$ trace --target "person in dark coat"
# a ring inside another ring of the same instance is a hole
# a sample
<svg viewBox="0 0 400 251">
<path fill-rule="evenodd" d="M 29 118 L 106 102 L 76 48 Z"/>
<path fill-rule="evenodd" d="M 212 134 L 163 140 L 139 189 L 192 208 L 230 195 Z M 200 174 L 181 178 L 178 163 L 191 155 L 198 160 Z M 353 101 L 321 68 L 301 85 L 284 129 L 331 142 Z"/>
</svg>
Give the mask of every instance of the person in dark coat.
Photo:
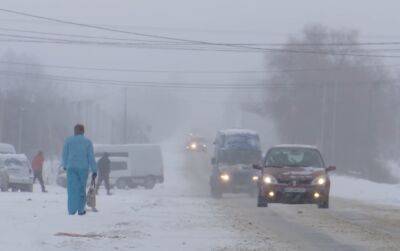
<svg viewBox="0 0 400 251">
<path fill-rule="evenodd" d="M 47 192 L 45 188 L 45 187 L 43 179 L 43 166 L 45 159 L 42 151 L 39 151 L 35 157 L 34 158 L 31 164 L 34 176 L 33 181 L 34 184 L 37 178 L 39 182 L 40 183 L 42 192 Z"/>
<path fill-rule="evenodd" d="M 99 176 L 98 177 L 98 181 L 96 189 L 96 192 L 98 192 L 99 188 L 103 182 L 104 180 L 105 187 L 107 191 L 107 195 L 111 195 L 110 190 L 110 171 L 111 173 L 109 155 L 108 153 L 104 153 L 102 157 L 99 159 L 97 164 Z"/>
</svg>

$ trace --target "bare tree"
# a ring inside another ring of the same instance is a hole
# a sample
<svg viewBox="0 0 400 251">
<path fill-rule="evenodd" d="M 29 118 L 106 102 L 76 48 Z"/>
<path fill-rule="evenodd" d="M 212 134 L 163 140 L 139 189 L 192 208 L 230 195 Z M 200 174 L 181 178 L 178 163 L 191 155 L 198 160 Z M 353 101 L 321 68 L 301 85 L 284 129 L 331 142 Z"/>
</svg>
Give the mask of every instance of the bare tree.
<svg viewBox="0 0 400 251">
<path fill-rule="evenodd" d="M 339 30 L 329 29 L 320 25 L 311 25 L 304 28 L 301 36 L 297 38 L 290 38 L 281 53 L 277 53 L 268 59 L 268 69 L 274 72 L 268 82 L 266 109 L 275 121 L 282 141 L 294 143 L 304 143 L 317 145 L 321 148 L 329 163 L 337 163 L 339 172 L 357 175 L 379 181 L 393 181 L 392 177 L 379 160 L 386 152 L 394 141 L 393 137 L 395 118 L 392 111 L 396 105 L 396 98 L 389 98 L 393 85 L 381 62 L 371 57 L 361 56 L 370 53 L 359 45 L 358 32 L 351 30 Z"/>
</svg>

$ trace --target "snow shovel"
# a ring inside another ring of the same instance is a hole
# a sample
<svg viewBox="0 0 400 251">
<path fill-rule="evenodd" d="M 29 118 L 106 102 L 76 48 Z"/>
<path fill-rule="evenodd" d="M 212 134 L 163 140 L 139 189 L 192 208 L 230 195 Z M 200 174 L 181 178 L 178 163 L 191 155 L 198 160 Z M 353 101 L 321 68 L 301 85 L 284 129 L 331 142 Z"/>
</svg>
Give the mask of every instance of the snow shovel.
<svg viewBox="0 0 400 251">
<path fill-rule="evenodd" d="M 97 212 L 96 205 L 96 184 L 95 179 L 92 178 L 91 183 L 88 190 L 87 195 L 87 206 L 93 209 L 92 210 L 92 211 Z"/>
</svg>

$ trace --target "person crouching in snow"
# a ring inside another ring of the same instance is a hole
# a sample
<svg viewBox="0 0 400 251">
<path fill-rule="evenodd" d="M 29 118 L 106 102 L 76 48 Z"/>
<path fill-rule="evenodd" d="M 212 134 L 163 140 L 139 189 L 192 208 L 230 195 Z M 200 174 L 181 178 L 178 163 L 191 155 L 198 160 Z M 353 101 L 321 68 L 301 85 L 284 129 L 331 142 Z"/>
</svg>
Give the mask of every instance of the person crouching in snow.
<svg viewBox="0 0 400 251">
<path fill-rule="evenodd" d="M 82 215 L 86 214 L 85 208 L 86 200 L 86 186 L 90 168 L 94 180 L 97 176 L 97 169 L 92 142 L 84 136 L 84 125 L 79 124 L 74 127 L 74 135 L 66 139 L 64 144 L 62 156 L 62 164 L 67 173 L 67 183 L 68 205 L 68 213 L 71 215 L 77 214 Z"/>
</svg>

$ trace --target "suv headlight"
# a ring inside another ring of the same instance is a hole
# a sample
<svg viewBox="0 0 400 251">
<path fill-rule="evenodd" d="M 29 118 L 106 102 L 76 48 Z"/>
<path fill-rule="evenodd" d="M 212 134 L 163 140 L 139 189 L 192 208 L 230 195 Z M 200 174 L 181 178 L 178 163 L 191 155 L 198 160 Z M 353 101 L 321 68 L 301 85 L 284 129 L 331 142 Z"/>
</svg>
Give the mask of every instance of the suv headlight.
<svg viewBox="0 0 400 251">
<path fill-rule="evenodd" d="M 263 182 L 266 184 L 276 184 L 278 183 L 276 179 L 274 179 L 276 178 L 270 175 L 267 175 L 263 177 Z"/>
<path fill-rule="evenodd" d="M 195 143 L 191 143 L 190 146 L 191 149 L 193 150 L 197 149 L 197 144 Z"/>
<path fill-rule="evenodd" d="M 326 184 L 327 180 L 327 177 L 325 176 L 320 176 L 316 178 L 312 181 L 312 185 L 321 185 L 321 186 Z"/>
<path fill-rule="evenodd" d="M 226 174 L 221 174 L 220 177 L 221 180 L 225 182 L 227 182 L 231 179 L 230 178 L 229 174 L 228 174 L 224 173 Z"/>
</svg>

